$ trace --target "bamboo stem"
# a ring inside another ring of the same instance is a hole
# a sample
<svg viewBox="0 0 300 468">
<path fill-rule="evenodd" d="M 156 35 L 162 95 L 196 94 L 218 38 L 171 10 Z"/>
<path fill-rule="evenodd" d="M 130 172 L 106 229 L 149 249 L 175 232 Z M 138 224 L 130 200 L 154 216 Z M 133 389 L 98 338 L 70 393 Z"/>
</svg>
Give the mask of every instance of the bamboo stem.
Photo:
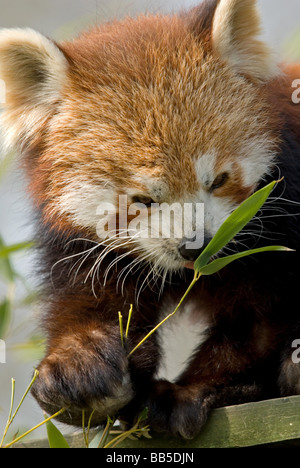
<svg viewBox="0 0 300 468">
<path fill-rule="evenodd" d="M 67 409 L 63 408 L 53 415 L 49 417 L 20 436 L 11 442 L 5 445 L 4 448 L 8 448 L 12 446 L 14 444 L 18 442 L 26 436 L 33 432 L 33 431 L 37 429 L 49 421 L 55 418 L 61 414 Z"/>
<path fill-rule="evenodd" d="M 202 274 L 195 271 L 194 278 L 183 296 L 174 311 L 171 313 L 166 317 L 148 333 L 130 352 L 129 355 L 130 356 L 151 336 L 154 332 L 168 320 L 175 315 L 178 310 L 189 293 L 193 287 L 202 275 Z"/>
</svg>

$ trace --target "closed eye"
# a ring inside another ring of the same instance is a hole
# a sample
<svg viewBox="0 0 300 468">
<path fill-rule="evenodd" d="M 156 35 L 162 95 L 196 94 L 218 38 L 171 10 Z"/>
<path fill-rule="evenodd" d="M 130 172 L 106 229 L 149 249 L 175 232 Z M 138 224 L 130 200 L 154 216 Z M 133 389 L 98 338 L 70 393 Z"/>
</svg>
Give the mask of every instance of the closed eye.
<svg viewBox="0 0 300 468">
<path fill-rule="evenodd" d="M 224 172 L 216 177 L 213 183 L 210 187 L 209 192 L 211 193 L 219 188 L 220 188 L 225 185 L 229 178 L 229 174 L 226 172 Z"/>
<path fill-rule="evenodd" d="M 146 206 L 146 207 L 150 207 L 152 203 L 154 203 L 153 199 L 150 197 L 141 195 L 137 195 L 132 197 L 132 202 L 135 203 L 142 204 Z"/>
</svg>

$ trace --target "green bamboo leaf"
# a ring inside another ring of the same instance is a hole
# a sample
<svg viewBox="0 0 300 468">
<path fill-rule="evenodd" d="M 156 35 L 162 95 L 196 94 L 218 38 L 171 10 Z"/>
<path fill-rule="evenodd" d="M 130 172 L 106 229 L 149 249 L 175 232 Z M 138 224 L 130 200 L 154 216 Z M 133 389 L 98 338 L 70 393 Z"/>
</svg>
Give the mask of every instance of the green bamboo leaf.
<svg viewBox="0 0 300 468">
<path fill-rule="evenodd" d="M 28 341 L 15 344 L 11 346 L 11 347 L 17 355 L 21 363 L 22 362 L 27 362 L 40 360 L 43 356 L 45 352 L 45 339 L 38 335 L 32 335 Z"/>
<path fill-rule="evenodd" d="M 110 434 L 110 431 L 116 420 L 112 420 L 108 415 L 107 417 L 107 421 L 106 425 L 104 429 L 99 431 L 90 443 L 89 442 L 88 448 L 104 448 L 106 441 Z"/>
<path fill-rule="evenodd" d="M 144 421 L 147 420 L 148 416 L 148 411 L 149 413 L 148 407 L 145 407 L 141 412 L 138 417 L 138 421 L 139 423 Z"/>
<path fill-rule="evenodd" d="M 260 248 L 243 252 L 229 256 L 217 259 L 212 262 L 201 268 L 200 273 L 205 276 L 212 275 L 219 271 L 225 267 L 229 264 L 239 259 L 255 254 L 271 251 L 292 251 L 292 250 L 282 246 L 268 246 L 266 247 Z"/>
<path fill-rule="evenodd" d="M 5 258 L 0 258 L 0 275 L 1 279 L 9 283 L 13 283 L 15 280 L 17 275 L 8 257 L 7 258 L 3 257 Z M 4 249 L 6 247 L 2 238 L 0 234 L 0 250 Z"/>
<path fill-rule="evenodd" d="M 89 448 L 94 449 L 98 448 L 99 445 L 103 437 L 103 434 L 104 430 L 100 430 L 95 436 L 89 444 Z"/>
<path fill-rule="evenodd" d="M 9 246 L 2 246 L 0 249 L 0 259 L 7 258 L 10 254 L 18 251 L 27 249 L 31 248 L 34 244 L 31 242 L 23 242 L 21 243 L 16 244 Z"/>
<path fill-rule="evenodd" d="M 17 277 L 17 273 L 14 270 L 8 258 L 6 259 L 0 259 L 0 279 L 7 283 L 13 283 Z"/>
<path fill-rule="evenodd" d="M 278 181 L 274 181 L 256 192 L 242 203 L 226 220 L 221 226 L 213 238 L 195 262 L 194 269 L 198 272 L 200 272 L 204 266 L 208 263 L 211 257 L 216 254 L 235 237 L 236 234 L 240 232 L 257 213 L 269 196 L 274 187 Z"/>
<path fill-rule="evenodd" d="M 6 332 L 8 328 L 11 318 L 11 304 L 9 300 L 5 299 L 0 305 L 0 338 L 4 338 Z"/>
<path fill-rule="evenodd" d="M 50 448 L 70 448 L 70 447 L 65 438 L 57 428 L 52 422 L 51 420 L 50 420 L 46 422 L 46 426 L 47 430 L 48 440 Z"/>
</svg>

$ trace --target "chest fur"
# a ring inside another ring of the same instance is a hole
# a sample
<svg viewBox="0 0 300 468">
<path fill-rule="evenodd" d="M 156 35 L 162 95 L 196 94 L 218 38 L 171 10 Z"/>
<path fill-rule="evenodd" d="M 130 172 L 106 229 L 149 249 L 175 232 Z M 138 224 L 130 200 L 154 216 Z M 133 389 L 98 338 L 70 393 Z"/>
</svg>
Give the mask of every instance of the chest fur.
<svg viewBox="0 0 300 468">
<path fill-rule="evenodd" d="M 209 326 L 209 323 L 205 313 L 198 310 L 195 302 L 191 301 L 185 304 L 177 313 L 163 324 L 158 330 L 158 340 L 160 351 L 160 360 L 156 375 L 156 379 L 164 379 L 173 382 L 183 373 L 192 357 L 194 353 L 206 339 Z M 176 305 L 173 301 L 168 301 L 163 304 L 160 317 L 160 320 L 162 320 L 175 309 Z"/>
</svg>

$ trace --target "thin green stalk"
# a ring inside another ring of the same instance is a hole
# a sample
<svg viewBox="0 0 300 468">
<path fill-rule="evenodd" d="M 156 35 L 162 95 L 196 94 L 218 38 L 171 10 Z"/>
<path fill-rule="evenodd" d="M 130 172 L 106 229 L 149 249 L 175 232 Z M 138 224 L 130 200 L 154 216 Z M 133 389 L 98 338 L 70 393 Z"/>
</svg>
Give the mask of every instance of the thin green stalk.
<svg viewBox="0 0 300 468">
<path fill-rule="evenodd" d="M 131 356 L 148 338 L 161 326 L 168 320 L 175 315 L 178 310 L 189 293 L 193 287 L 202 275 L 202 274 L 195 271 L 194 278 L 183 296 L 174 311 L 171 313 L 166 317 L 156 326 L 139 342 L 137 346 L 136 346 L 130 351 L 129 356 Z"/>
<path fill-rule="evenodd" d="M 86 434 L 87 442 L 87 447 L 88 449 L 89 439 L 89 435 L 91 426 L 91 422 L 94 414 L 96 410 L 95 408 L 91 413 L 89 418 L 88 423 Z"/>
<path fill-rule="evenodd" d="M 107 422 L 102 434 L 102 436 L 100 440 L 97 448 L 104 448 L 107 439 L 109 435 L 109 432 L 110 428 L 114 423 L 115 422 L 108 417 L 107 420 Z"/>
<path fill-rule="evenodd" d="M 85 425 L 85 410 L 82 410 L 82 427 L 84 442 L 86 446 L 86 448 L 89 448 L 89 436 L 92 418 L 94 414 L 95 410 L 95 408 L 91 413 L 89 417 L 87 427 Z"/>
<path fill-rule="evenodd" d="M 15 386 L 15 382 L 13 378 L 12 381 L 12 388 L 11 403 L 9 415 L 7 423 L 4 432 L 3 436 L 1 441 L 0 448 L 3 446 L 4 440 L 10 427 L 26 397 L 34 383 L 39 373 L 36 369 L 34 375 L 30 383 L 24 393 L 15 411 L 12 416 L 13 403 L 14 401 Z"/>
<path fill-rule="evenodd" d="M 11 396 L 10 409 L 8 418 L 4 431 L 2 439 L 0 444 L 0 448 L 3 446 L 4 440 L 6 436 L 12 421 L 11 417 L 12 415 L 14 401 L 15 391 L 15 379 L 12 378 L 12 385 Z"/>
<path fill-rule="evenodd" d="M 141 433 L 148 429 L 148 426 L 146 426 L 142 428 L 138 428 L 138 422 L 133 428 L 125 432 L 123 432 L 113 439 L 106 445 L 102 448 L 115 448 L 122 442 L 129 437 L 134 434 L 137 435 L 137 433 Z"/>
<path fill-rule="evenodd" d="M 82 413 L 82 427 L 84 442 L 86 446 L 87 447 L 88 447 L 88 443 L 87 436 L 85 428 L 85 411 L 83 408 Z"/>
<path fill-rule="evenodd" d="M 24 393 L 21 399 L 19 404 L 16 409 L 12 417 L 11 422 L 12 423 L 19 410 L 25 399 L 30 390 L 39 374 L 39 371 L 37 370 L 35 370 L 34 375 L 30 383 Z"/>
<path fill-rule="evenodd" d="M 37 429 L 49 421 L 55 418 L 61 414 L 67 409 L 63 408 L 53 415 L 44 420 L 40 423 L 17 438 L 11 442 L 5 445 L 4 448 L 8 448 L 10 447 Z"/>
<path fill-rule="evenodd" d="M 124 339 L 123 322 L 123 317 L 121 313 L 122 312 L 118 312 L 119 320 L 120 332 L 122 347 L 124 347 Z"/>
<path fill-rule="evenodd" d="M 132 315 L 133 309 L 133 305 L 130 306 L 130 307 L 127 323 L 125 335 L 125 339 L 129 338 L 128 337 L 129 329 Z"/>
<path fill-rule="evenodd" d="M 12 378 L 12 385 L 11 398 L 10 409 L 8 419 L 8 421 L 11 421 L 12 411 L 13 411 L 13 407 L 15 392 L 15 379 Z"/>
<path fill-rule="evenodd" d="M 106 445 L 102 448 L 114 448 L 120 443 L 133 433 L 137 430 L 136 429 L 132 429 L 132 430 L 124 432 L 113 439 Z"/>
</svg>

